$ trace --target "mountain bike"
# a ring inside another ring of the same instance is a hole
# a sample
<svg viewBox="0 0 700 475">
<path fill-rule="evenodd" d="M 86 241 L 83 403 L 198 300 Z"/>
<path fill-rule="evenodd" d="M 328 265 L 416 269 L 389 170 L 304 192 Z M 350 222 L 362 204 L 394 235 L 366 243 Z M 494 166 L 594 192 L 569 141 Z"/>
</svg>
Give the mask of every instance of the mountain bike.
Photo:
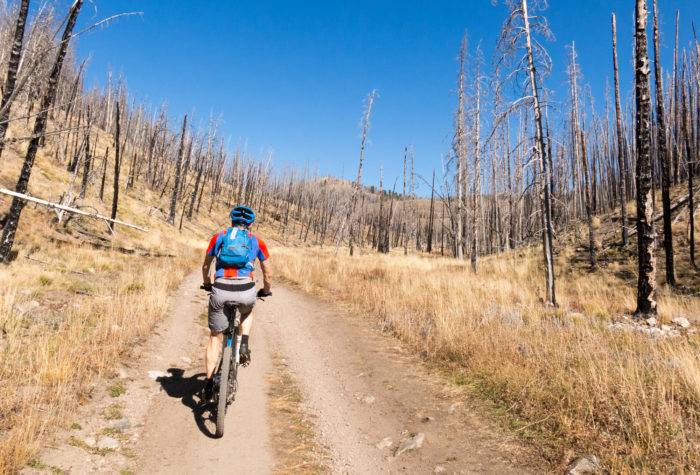
<svg viewBox="0 0 700 475">
<path fill-rule="evenodd" d="M 227 316 L 229 324 L 227 329 L 223 331 L 223 343 L 218 365 L 213 377 L 214 385 L 214 397 L 212 402 L 216 406 L 215 433 L 216 437 L 222 437 L 224 433 L 224 425 L 227 408 L 235 399 L 235 395 L 238 388 L 237 378 L 238 370 L 240 365 L 241 325 L 240 313 L 235 302 L 225 302 L 224 311 Z M 259 296 L 259 300 L 265 300 Z M 206 290 L 204 286 L 199 287 Z"/>
</svg>

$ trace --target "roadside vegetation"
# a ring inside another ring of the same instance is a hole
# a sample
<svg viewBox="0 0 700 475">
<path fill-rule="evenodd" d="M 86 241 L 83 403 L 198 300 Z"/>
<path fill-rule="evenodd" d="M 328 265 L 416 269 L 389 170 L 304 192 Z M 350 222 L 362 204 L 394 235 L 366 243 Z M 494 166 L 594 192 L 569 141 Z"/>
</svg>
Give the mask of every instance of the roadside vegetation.
<svg viewBox="0 0 700 475">
<path fill-rule="evenodd" d="M 271 417 L 272 445 L 275 451 L 275 462 L 274 473 L 278 475 L 293 474 L 299 474 L 310 475 L 328 473 L 328 455 L 325 449 L 318 444 L 313 417 L 306 412 L 303 406 L 303 396 L 286 362 L 278 355 L 273 355 L 273 370 L 268 374 L 269 396 L 268 406 Z"/>
<path fill-rule="evenodd" d="M 86 237 L 85 233 L 103 234 L 106 226 L 85 220 L 72 220 L 65 226 L 52 224 L 55 212 L 31 208 L 26 210 L 20 233 L 19 254 L 12 264 L 0 268 L 0 398 L 0 473 L 13 472 L 23 465 L 46 440 L 53 427 L 70 423 L 72 413 L 96 391 L 105 391 L 104 387 L 95 386 L 96 377 L 113 375 L 134 344 L 148 336 L 154 324 L 164 316 L 168 306 L 170 293 L 195 265 L 194 230 L 185 235 L 173 234 L 153 220 L 148 238 L 123 231 L 111 243 Z M 38 189 L 51 186 L 51 181 L 44 177 L 63 172 L 40 160 L 41 178 L 34 182 Z M 125 214 L 140 213 L 144 203 L 134 196 L 128 198 Z M 5 150 L 4 163 L 17 163 L 14 150 Z M 202 247 L 203 236 L 196 245 Z M 149 253 L 162 256 L 150 258 Z"/>
<path fill-rule="evenodd" d="M 384 330 L 397 336 L 456 385 L 463 386 L 469 395 L 495 403 L 499 421 L 541 450 L 548 462 L 556 467 L 573 456 L 590 453 L 598 455 L 611 472 L 683 472 L 700 464 L 700 421 L 697 410 L 700 400 L 700 335 L 683 331 L 676 337 L 650 337 L 647 333 L 611 326 L 635 310 L 634 270 L 630 252 L 613 247 L 599 254 L 600 270 L 589 272 L 584 248 L 569 242 L 556 256 L 559 308 L 548 307 L 542 304 L 541 250 L 533 248 L 482 258 L 478 274 L 471 271 L 468 262 L 434 256 L 370 253 L 352 257 L 334 252 L 332 248 L 287 248 L 275 250 L 275 269 L 280 276 L 302 289 L 351 306 L 359 318 L 379 322 Z M 659 294 L 660 321 L 671 326 L 673 317 L 683 316 L 698 322 L 700 299 L 695 292 L 681 293 L 665 287 Z M 697 273 L 688 266 L 678 266 L 678 275 L 697 288 Z"/>
</svg>

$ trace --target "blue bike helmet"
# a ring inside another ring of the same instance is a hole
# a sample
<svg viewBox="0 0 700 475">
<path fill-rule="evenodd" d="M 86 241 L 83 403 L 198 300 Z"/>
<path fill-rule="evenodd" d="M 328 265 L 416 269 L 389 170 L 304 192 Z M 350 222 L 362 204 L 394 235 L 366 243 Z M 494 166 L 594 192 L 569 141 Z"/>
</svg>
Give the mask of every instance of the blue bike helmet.
<svg viewBox="0 0 700 475">
<path fill-rule="evenodd" d="M 231 210 L 230 214 L 230 218 L 233 224 L 244 224 L 247 226 L 251 225 L 255 220 L 255 213 L 249 206 L 239 205 Z"/>
</svg>

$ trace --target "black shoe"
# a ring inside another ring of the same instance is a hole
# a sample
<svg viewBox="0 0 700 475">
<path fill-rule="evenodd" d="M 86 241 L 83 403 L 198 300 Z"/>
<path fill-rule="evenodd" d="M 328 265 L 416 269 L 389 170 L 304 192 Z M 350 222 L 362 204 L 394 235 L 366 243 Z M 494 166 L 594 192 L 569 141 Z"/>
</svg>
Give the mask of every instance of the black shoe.
<svg viewBox="0 0 700 475">
<path fill-rule="evenodd" d="M 204 387 L 203 394 L 203 398 L 205 402 L 211 401 L 213 397 L 214 387 L 214 383 L 213 378 L 211 379 L 207 379 Z"/>
<path fill-rule="evenodd" d="M 240 364 L 244 366 L 247 366 L 251 361 L 251 352 L 249 346 L 247 342 L 242 342 L 240 348 Z"/>
</svg>

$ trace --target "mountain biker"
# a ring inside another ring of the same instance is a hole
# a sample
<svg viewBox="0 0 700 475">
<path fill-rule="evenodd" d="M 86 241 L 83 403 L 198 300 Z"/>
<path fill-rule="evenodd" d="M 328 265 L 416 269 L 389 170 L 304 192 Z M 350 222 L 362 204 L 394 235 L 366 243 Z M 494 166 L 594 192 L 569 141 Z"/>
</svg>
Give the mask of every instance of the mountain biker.
<svg viewBox="0 0 700 475">
<path fill-rule="evenodd" d="M 213 396 L 213 378 L 223 341 L 223 331 L 227 329 L 229 324 L 228 319 L 224 312 L 224 303 L 229 302 L 236 302 L 241 318 L 241 331 L 242 337 L 240 351 L 241 364 L 246 365 L 251 361 L 249 338 L 253 318 L 252 313 L 257 297 L 271 296 L 271 272 L 267 247 L 263 241 L 252 234 L 249 228 L 255 220 L 255 212 L 248 206 L 238 205 L 230 211 L 231 227 L 216 234 L 211 238 L 202 267 L 203 287 L 211 292 L 208 309 L 208 325 L 211 332 L 205 354 L 206 379 L 204 395 L 207 400 Z M 263 276 L 263 287 L 256 292 L 253 272 L 255 259 L 259 260 Z M 210 274 L 211 263 L 216 258 L 215 279 L 212 285 Z"/>
</svg>

